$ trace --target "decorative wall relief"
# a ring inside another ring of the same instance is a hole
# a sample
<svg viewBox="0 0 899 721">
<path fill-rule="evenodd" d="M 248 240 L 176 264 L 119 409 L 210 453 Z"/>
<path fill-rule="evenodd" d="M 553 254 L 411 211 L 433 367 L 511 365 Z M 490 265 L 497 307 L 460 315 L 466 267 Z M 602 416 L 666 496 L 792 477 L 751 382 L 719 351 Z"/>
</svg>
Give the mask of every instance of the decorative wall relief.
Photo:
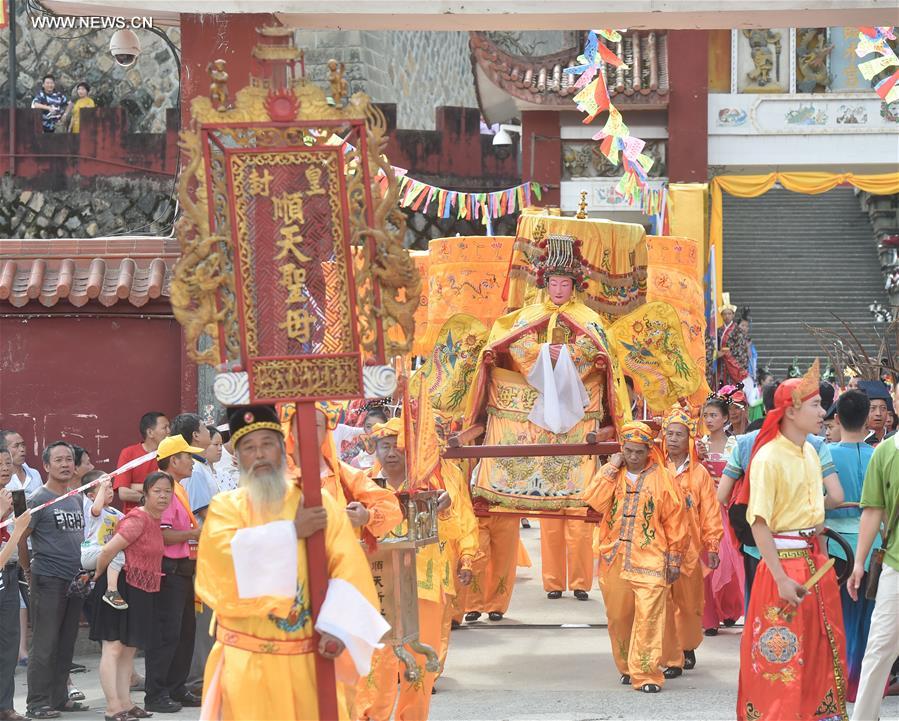
<svg viewBox="0 0 899 721">
<path fill-rule="evenodd" d="M 789 87 L 789 61 L 788 57 L 789 29 L 744 29 L 738 34 L 738 68 L 737 83 L 739 92 L 754 93 L 785 93 Z"/>
<path fill-rule="evenodd" d="M 834 47 L 828 40 L 828 33 L 827 28 L 797 28 L 796 33 L 796 90 L 803 93 L 824 92 L 829 88 L 833 78 L 829 69 L 829 59 Z"/>
</svg>

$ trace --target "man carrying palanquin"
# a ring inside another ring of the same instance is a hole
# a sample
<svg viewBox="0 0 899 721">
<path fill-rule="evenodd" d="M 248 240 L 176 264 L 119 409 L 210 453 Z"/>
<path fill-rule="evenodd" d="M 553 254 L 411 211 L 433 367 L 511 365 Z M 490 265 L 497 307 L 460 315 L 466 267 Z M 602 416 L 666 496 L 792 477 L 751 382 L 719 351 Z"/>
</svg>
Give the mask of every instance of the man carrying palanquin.
<svg viewBox="0 0 899 721">
<path fill-rule="evenodd" d="M 704 566 L 714 570 L 719 564 L 718 551 L 724 532 L 714 481 L 699 461 L 696 450 L 697 422 L 686 409 L 675 405 L 662 422 L 662 451 L 675 486 L 680 496 L 688 526 L 688 539 L 679 578 L 669 586 L 663 654 L 664 674 L 666 678 L 674 678 L 696 666 L 695 650 L 703 639 L 702 619 L 704 604 Z"/>
<path fill-rule="evenodd" d="M 597 473 L 584 495 L 586 502 L 604 517 L 599 525 L 600 583 L 608 619 L 608 629 L 614 659 L 621 676 L 620 682 L 644 693 L 658 693 L 664 684 L 662 668 L 663 642 L 669 585 L 677 581 L 688 542 L 688 525 L 683 506 L 650 428 L 641 422 L 628 422 L 620 430 L 621 453 L 614 454 Z"/>
<path fill-rule="evenodd" d="M 528 305 L 497 320 L 480 355 L 468 403 L 465 426 L 486 420 L 485 445 L 584 444 L 588 433 L 629 418 L 627 392 L 608 344 L 601 317 L 578 299 L 576 292 L 585 288 L 586 276 L 579 252 L 580 241 L 570 235 L 548 235 L 541 241 L 542 255 L 535 264 L 537 287 L 546 291 L 546 301 Z M 587 456 L 550 456 L 542 457 L 481 458 L 473 493 L 505 509 L 561 511 L 571 518 L 541 518 L 541 546 L 544 587 L 550 598 L 559 598 L 567 587 L 584 601 L 592 584 L 592 527 L 584 522 L 581 493 L 595 471 L 595 458 Z M 517 516 L 504 516 L 501 511 L 479 520 L 480 550 L 474 567 L 475 581 L 467 602 L 466 620 L 476 620 L 484 610 L 492 620 L 500 620 L 508 608 L 515 578 L 519 528 Z"/>
<path fill-rule="evenodd" d="M 439 542 L 420 547 L 416 554 L 419 641 L 440 654 L 442 629 L 448 597 L 455 593 L 455 580 L 466 586 L 471 580 L 471 565 L 476 548 L 473 533 L 473 521 L 468 517 L 472 512 L 461 472 L 454 464 L 438 459 L 431 472 L 427 488 L 415 488 L 411 469 L 406 468 L 406 443 L 402 418 L 393 418 L 386 423 L 376 425 L 372 431 L 377 461 L 371 473 L 382 474 L 386 479 L 388 489 L 396 493 L 418 490 L 441 490 L 437 504 Z M 425 656 L 413 652 L 420 678 L 411 682 L 401 675 L 402 667 L 392 648 L 385 647 L 375 652 L 370 673 L 360 680 L 356 688 L 355 706 L 357 719 L 361 721 L 388 721 L 392 716 L 397 721 L 425 721 L 428 716 L 432 691 L 438 671 L 427 669 Z M 458 557 L 449 551 L 449 543 L 455 539 L 461 545 Z M 407 530 L 404 521 L 394 532 L 398 536 L 406 536 Z M 420 413 L 420 423 L 431 416 L 426 413 Z M 417 465 L 416 473 L 424 466 Z"/>
<path fill-rule="evenodd" d="M 349 684 L 369 672 L 372 653 L 389 627 L 381 616 L 369 565 L 344 510 L 324 492 L 321 506 L 305 508 L 296 477 L 287 470 L 285 443 L 279 419 L 273 406 L 256 405 L 229 408 L 229 426 L 241 475 L 239 489 L 218 494 L 211 502 L 200 540 L 197 564 L 196 595 L 216 613 L 216 642 L 207 661 L 202 718 L 270 721 L 319 718 L 315 654 L 337 661 L 337 678 Z M 324 531 L 329 581 L 325 600 L 313 627 L 309 585 L 309 569 L 305 539 L 319 531 Z M 340 719 L 347 718 L 342 692 L 337 694 Z M 316 643 L 313 629 L 320 631 L 320 640 Z"/>
</svg>

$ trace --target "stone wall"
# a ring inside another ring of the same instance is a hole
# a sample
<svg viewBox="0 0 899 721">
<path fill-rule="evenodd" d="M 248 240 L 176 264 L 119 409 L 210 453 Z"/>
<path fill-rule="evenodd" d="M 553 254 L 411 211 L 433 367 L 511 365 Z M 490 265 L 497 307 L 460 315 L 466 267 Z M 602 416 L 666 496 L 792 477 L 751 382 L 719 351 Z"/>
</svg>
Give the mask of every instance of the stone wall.
<svg viewBox="0 0 899 721">
<path fill-rule="evenodd" d="M 297 30 L 296 44 L 305 51 L 306 74 L 312 81 L 327 85 L 329 59 L 333 58 L 346 64 L 345 74 L 352 92 L 365 91 L 377 102 L 397 104 L 397 127 L 404 129 L 435 129 L 434 109 L 440 106 L 477 107 L 468 49 L 468 34 L 463 32 L 399 31 L 323 31 Z"/>
<path fill-rule="evenodd" d="M 38 191 L 30 189 L 28 180 L 6 177 L 0 178 L 0 238 L 85 238 L 112 235 L 164 235 L 170 232 L 175 214 L 176 206 L 172 199 L 173 181 L 162 179 L 139 179 L 119 177 L 97 178 L 80 188 L 58 191 Z"/>
<path fill-rule="evenodd" d="M 18 66 L 17 93 L 19 107 L 28 107 L 45 74 L 54 74 L 59 89 L 71 97 L 78 82 L 85 81 L 92 87 L 92 96 L 100 107 L 120 106 L 127 109 L 131 132 L 164 132 L 166 109 L 178 106 L 179 84 L 176 65 L 169 49 L 162 39 L 150 32 L 137 30 L 143 50 L 136 63 L 128 69 L 116 64 L 109 51 L 109 42 L 114 30 L 51 30 L 33 27 L 38 17 L 26 14 L 22 0 L 17 3 L 17 39 L 16 46 Z M 0 32 L 0 96 L 4 105 L 8 94 L 8 71 L 9 29 Z M 165 28 L 166 33 L 177 47 L 180 42 L 179 28 Z"/>
</svg>

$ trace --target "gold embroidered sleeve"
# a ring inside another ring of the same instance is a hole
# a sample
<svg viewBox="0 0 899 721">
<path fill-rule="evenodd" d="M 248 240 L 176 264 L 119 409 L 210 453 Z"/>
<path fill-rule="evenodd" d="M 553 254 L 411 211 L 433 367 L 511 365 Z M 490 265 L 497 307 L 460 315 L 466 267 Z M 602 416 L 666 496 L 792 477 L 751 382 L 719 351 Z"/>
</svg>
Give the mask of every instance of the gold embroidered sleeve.
<svg viewBox="0 0 899 721">
<path fill-rule="evenodd" d="M 589 337 L 585 336 L 580 336 L 574 344 L 569 344 L 569 351 L 579 374 L 582 378 L 592 371 L 595 363 L 600 354 L 599 350 Z"/>
<path fill-rule="evenodd" d="M 515 370 L 527 377 L 532 369 L 538 357 L 541 345 L 538 341 L 538 337 L 536 332 L 528 332 L 509 346 L 509 352 Z"/>
</svg>

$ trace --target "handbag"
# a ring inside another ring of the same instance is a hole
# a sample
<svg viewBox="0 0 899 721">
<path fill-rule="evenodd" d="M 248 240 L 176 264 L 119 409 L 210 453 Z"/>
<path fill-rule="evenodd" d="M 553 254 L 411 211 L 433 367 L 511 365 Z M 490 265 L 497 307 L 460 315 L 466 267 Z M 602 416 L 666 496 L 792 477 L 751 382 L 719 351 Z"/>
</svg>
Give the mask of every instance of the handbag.
<svg viewBox="0 0 899 721">
<path fill-rule="evenodd" d="M 866 599 L 871 600 L 876 599 L 880 576 L 882 571 L 884 558 L 889 542 L 891 536 L 896 527 L 896 523 L 899 518 L 899 501 L 893 509 L 889 522 L 885 528 L 880 549 L 875 550 L 871 557 L 868 574 L 868 579 L 865 594 Z"/>
</svg>

